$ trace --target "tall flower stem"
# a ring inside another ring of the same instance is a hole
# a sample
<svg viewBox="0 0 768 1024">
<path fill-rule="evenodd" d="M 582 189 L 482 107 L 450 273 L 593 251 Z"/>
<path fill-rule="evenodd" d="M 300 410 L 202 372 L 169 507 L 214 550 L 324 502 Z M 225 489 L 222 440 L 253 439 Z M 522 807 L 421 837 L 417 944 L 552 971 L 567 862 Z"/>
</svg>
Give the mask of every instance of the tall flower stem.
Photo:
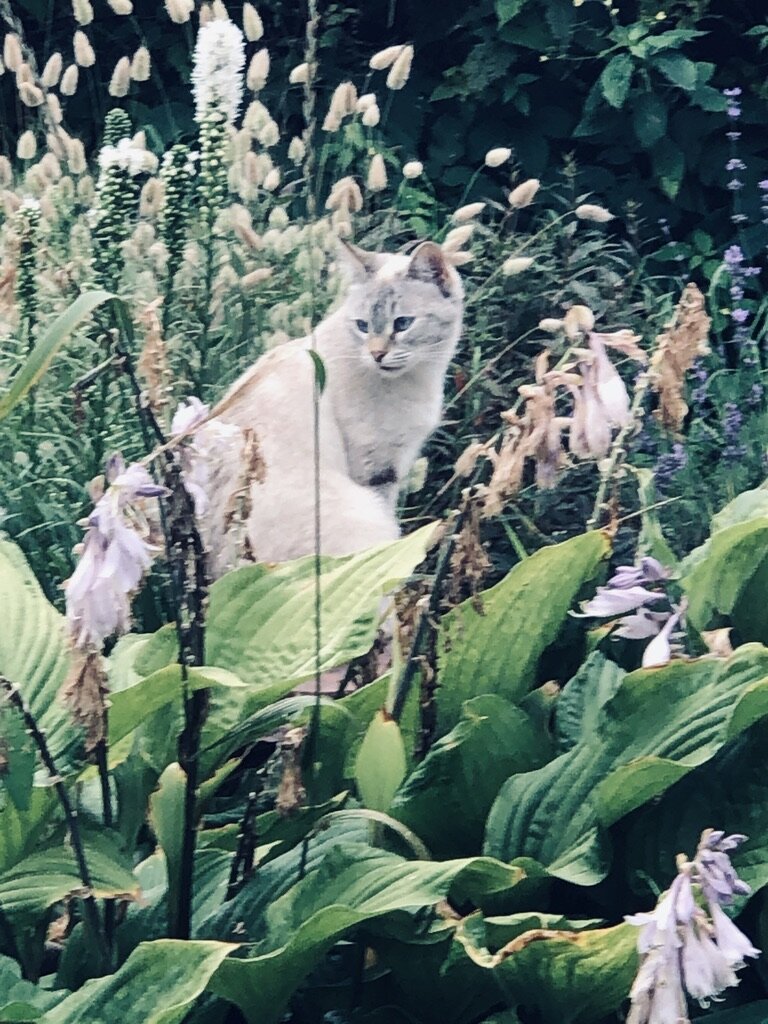
<svg viewBox="0 0 768 1024">
<path fill-rule="evenodd" d="M 17 686 L 5 677 L 0 675 L 0 686 L 4 690 L 11 705 L 16 708 L 23 718 L 26 729 L 36 746 L 62 808 L 79 875 L 86 893 L 82 898 L 84 917 L 88 928 L 95 940 L 100 953 L 101 961 L 100 967 L 106 969 L 109 962 L 109 953 L 103 928 L 93 891 L 93 884 L 85 853 L 79 826 L 78 814 L 71 802 L 65 786 L 59 774 L 43 733 L 39 728 L 32 713 L 26 704 Z"/>
</svg>

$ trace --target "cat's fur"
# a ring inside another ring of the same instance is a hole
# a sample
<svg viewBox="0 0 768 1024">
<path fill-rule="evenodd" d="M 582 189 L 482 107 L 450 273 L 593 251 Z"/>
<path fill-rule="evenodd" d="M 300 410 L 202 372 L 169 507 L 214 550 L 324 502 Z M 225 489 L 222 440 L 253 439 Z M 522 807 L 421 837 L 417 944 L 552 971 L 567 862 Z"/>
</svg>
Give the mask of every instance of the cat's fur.
<svg viewBox="0 0 768 1024">
<path fill-rule="evenodd" d="M 307 554 L 314 550 L 313 402 L 315 365 L 308 351 L 314 346 L 325 367 L 326 385 L 319 402 L 321 549 L 324 554 L 346 554 L 399 536 L 395 507 L 397 493 L 427 437 L 440 422 L 444 376 L 459 339 L 463 304 L 461 279 L 435 243 L 424 242 L 410 255 L 372 254 L 347 246 L 343 254 L 352 278 L 342 303 L 317 326 L 313 336 L 283 344 L 265 355 L 236 382 L 214 411 L 216 421 L 255 432 L 266 469 L 262 482 L 252 483 L 247 535 L 253 555 L 258 561 L 281 561 Z M 205 531 L 215 575 L 230 567 L 232 556 L 226 542 L 225 507 L 237 469 L 224 460 L 211 471 L 211 491 Z"/>
</svg>

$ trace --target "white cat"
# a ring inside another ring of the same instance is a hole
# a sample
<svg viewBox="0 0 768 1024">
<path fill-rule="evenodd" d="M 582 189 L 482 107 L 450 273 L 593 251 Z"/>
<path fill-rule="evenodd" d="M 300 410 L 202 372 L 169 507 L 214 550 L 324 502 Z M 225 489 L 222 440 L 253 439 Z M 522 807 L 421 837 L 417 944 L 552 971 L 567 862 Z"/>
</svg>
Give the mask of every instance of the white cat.
<svg viewBox="0 0 768 1024">
<path fill-rule="evenodd" d="M 254 432 L 266 467 L 262 482 L 252 482 L 247 533 L 252 555 L 259 561 L 284 561 L 314 551 L 314 476 L 313 401 L 316 370 L 309 351 L 314 347 L 325 368 L 326 384 L 319 401 L 321 553 L 341 556 L 398 537 L 399 531 L 395 509 L 397 494 L 426 439 L 440 421 L 445 374 L 462 330 L 463 290 L 459 275 L 436 244 L 425 241 L 410 255 L 368 253 L 348 245 L 342 251 L 352 279 L 342 303 L 317 326 L 313 336 L 283 344 L 267 353 L 239 378 L 214 411 L 214 418 L 203 432 L 226 424 Z M 214 576 L 232 567 L 233 553 L 227 539 L 226 510 L 239 469 L 237 454 L 208 466 L 208 501 L 202 525 Z"/>
</svg>

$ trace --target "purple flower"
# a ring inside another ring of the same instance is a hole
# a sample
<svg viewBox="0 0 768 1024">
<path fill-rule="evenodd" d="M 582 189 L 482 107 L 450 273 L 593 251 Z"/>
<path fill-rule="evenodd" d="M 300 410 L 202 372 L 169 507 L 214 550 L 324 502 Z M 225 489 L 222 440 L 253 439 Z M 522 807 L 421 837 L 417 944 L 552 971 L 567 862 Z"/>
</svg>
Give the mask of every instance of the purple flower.
<svg viewBox="0 0 768 1024">
<path fill-rule="evenodd" d="M 741 131 L 731 130 L 726 133 L 726 137 L 733 142 L 738 141 L 741 137 Z"/>
<path fill-rule="evenodd" d="M 725 166 L 725 169 L 730 172 L 738 170 L 746 170 L 746 164 L 741 159 L 737 158 L 732 158 L 728 160 Z"/>
<path fill-rule="evenodd" d="M 670 638 L 674 630 L 685 610 L 686 606 L 684 602 L 668 617 L 666 622 L 656 636 L 647 646 L 644 651 L 641 664 L 643 668 L 658 667 L 668 663 L 672 657 L 673 650 Z"/>
<path fill-rule="evenodd" d="M 733 191 L 738 191 L 744 188 L 744 184 L 741 180 L 733 178 L 729 181 L 726 186 L 728 190 Z"/>
<path fill-rule="evenodd" d="M 616 589 L 607 586 L 598 588 L 596 596 L 589 601 L 582 603 L 581 617 L 594 617 L 598 618 L 618 616 L 636 609 L 642 606 L 661 600 L 666 596 L 662 593 L 648 590 L 641 586 L 632 586 L 622 589 Z"/>
<path fill-rule="evenodd" d="M 741 95 L 742 91 L 740 87 L 733 87 L 731 88 L 727 88 L 722 90 L 724 97 L 737 97 Z"/>
<path fill-rule="evenodd" d="M 674 442 L 671 452 L 660 456 L 654 469 L 654 482 L 658 491 L 662 494 L 666 491 L 676 475 L 686 467 L 688 460 L 687 451 L 681 442 Z M 706 382 L 706 372 L 703 378 Z"/>
<path fill-rule="evenodd" d="M 758 182 L 758 188 L 763 191 L 768 191 L 768 179 L 764 179 Z"/>
<path fill-rule="evenodd" d="M 736 323 L 741 324 L 745 323 L 749 318 L 749 311 L 743 308 L 737 308 L 731 312 L 731 317 Z"/>
<path fill-rule="evenodd" d="M 744 259 L 744 255 L 739 245 L 734 244 L 727 249 L 724 254 L 724 260 L 727 266 L 732 269 L 742 263 Z"/>
</svg>

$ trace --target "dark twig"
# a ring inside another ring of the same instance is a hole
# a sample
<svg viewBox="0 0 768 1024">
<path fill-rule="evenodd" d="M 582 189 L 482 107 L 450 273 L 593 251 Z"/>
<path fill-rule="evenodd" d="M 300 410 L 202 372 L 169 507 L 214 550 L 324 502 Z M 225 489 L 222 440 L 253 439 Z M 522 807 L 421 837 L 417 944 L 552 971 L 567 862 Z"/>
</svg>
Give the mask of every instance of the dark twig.
<svg viewBox="0 0 768 1024">
<path fill-rule="evenodd" d="M 237 848 L 232 860 L 225 899 L 225 901 L 231 900 L 239 891 L 252 874 L 257 838 L 254 826 L 257 808 L 257 793 L 253 791 L 248 794 L 248 799 L 240 826 Z"/>
<path fill-rule="evenodd" d="M 104 828 L 110 831 L 113 827 L 112 803 L 108 761 L 108 746 L 106 738 L 97 743 L 94 752 L 100 783 L 102 802 L 102 817 Z M 108 898 L 104 903 L 104 921 L 105 941 L 108 955 L 111 961 L 114 955 L 116 920 L 116 904 L 114 900 Z M 104 727 L 104 737 L 108 732 L 108 710 L 105 702 L 103 711 Z"/>
<path fill-rule="evenodd" d="M 101 950 L 104 968 L 108 965 L 109 959 L 105 937 L 96 902 L 93 893 L 93 884 L 86 858 L 79 826 L 78 815 L 70 800 L 65 786 L 57 770 L 43 733 L 38 727 L 35 719 L 25 702 L 17 686 L 5 677 L 0 676 L 0 685 L 5 690 L 8 700 L 22 715 L 27 730 L 37 748 L 63 810 L 67 829 L 77 865 L 78 873 L 81 879 L 85 892 L 82 897 L 85 920 L 97 943 Z"/>
</svg>

